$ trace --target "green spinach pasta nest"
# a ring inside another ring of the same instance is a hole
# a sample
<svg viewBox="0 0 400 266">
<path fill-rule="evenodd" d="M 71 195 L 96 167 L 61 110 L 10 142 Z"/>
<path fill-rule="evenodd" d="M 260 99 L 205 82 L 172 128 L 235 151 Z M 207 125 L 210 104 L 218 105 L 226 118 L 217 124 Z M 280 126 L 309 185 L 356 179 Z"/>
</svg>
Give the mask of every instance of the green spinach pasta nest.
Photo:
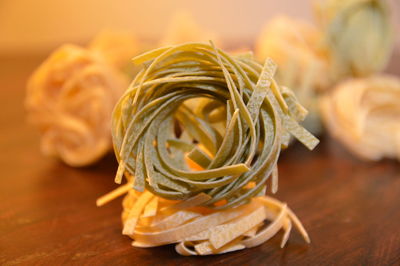
<svg viewBox="0 0 400 266">
<path fill-rule="evenodd" d="M 325 35 L 325 40 L 332 54 L 332 67 L 334 78 L 342 78 L 348 76 L 367 76 L 384 69 L 388 62 L 394 46 L 393 29 L 391 21 L 391 13 L 386 0 L 328 0 L 317 2 L 315 11 Z"/>
<path fill-rule="evenodd" d="M 274 193 L 277 189 L 277 162 L 281 149 L 287 147 L 292 135 L 304 144 L 307 148 L 312 149 L 318 144 L 318 140 L 297 122 L 305 118 L 307 112 L 299 103 L 290 89 L 279 86 L 273 77 L 276 70 L 276 64 L 268 58 L 263 66 L 256 62 L 250 54 L 232 56 L 210 44 L 196 43 L 189 43 L 156 49 L 135 57 L 133 62 L 144 66 L 119 101 L 113 112 L 112 131 L 114 149 L 119 165 L 115 181 L 120 184 L 124 174 L 138 192 L 147 190 L 160 197 L 172 200 L 184 200 L 202 192 L 209 196 L 209 200 L 201 205 L 216 209 L 224 209 L 247 203 L 252 197 L 265 194 L 268 179 L 271 178 L 271 189 Z"/>
</svg>

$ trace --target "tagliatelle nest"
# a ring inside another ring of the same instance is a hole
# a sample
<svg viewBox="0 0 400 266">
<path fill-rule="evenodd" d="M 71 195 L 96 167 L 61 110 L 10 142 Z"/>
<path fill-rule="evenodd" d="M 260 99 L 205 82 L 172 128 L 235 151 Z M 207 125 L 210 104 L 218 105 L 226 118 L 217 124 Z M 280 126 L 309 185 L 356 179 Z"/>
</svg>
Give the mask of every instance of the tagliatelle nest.
<svg viewBox="0 0 400 266">
<path fill-rule="evenodd" d="M 131 236 L 134 240 L 133 245 L 139 247 L 150 247 L 178 242 L 176 249 L 181 255 L 202 255 L 223 253 L 262 244 L 283 228 L 285 232 L 282 245 L 286 243 L 293 222 L 308 242 L 308 237 L 297 218 L 284 204 L 265 196 L 268 178 L 271 178 L 271 189 L 274 193 L 278 187 L 277 160 L 282 147 L 287 147 L 291 133 L 311 150 L 319 141 L 297 123 L 305 117 L 306 112 L 289 89 L 278 85 L 273 77 L 277 67 L 269 58 L 263 67 L 249 55 L 230 56 L 212 44 L 189 43 L 152 50 L 133 59 L 134 63 L 144 64 L 144 68 L 136 77 L 114 109 L 112 130 L 114 147 L 119 166 L 115 181 L 120 184 L 124 174 L 128 183 L 99 199 L 97 205 L 102 205 L 118 196 L 128 193 L 124 200 L 123 234 Z M 271 224 L 265 227 L 264 220 L 270 220 Z"/>
<path fill-rule="evenodd" d="M 386 2 L 382 0 L 322 0 L 317 2 L 315 12 L 325 36 L 324 39 L 332 54 L 332 72 L 338 79 L 349 76 L 365 76 L 383 70 L 389 59 L 392 51 L 394 39 L 392 26 L 390 20 L 390 12 Z"/>
<path fill-rule="evenodd" d="M 253 198 L 250 203 L 242 206 L 222 211 L 215 211 L 199 206 L 210 198 L 206 194 L 201 194 L 182 202 L 171 201 L 160 198 L 147 191 L 141 193 L 131 189 L 123 201 L 124 210 L 122 214 L 124 225 L 124 233 L 134 238 L 132 245 L 136 247 L 151 247 L 176 243 L 176 251 L 182 255 L 200 255 L 219 254 L 257 246 L 265 242 L 283 229 L 284 233 L 281 243 L 282 248 L 287 241 L 293 224 L 303 236 L 305 240 L 309 242 L 308 235 L 298 219 L 290 209 L 285 204 L 266 196 Z"/>
<path fill-rule="evenodd" d="M 381 75 L 366 78 L 349 80 L 340 84 L 330 94 L 323 97 L 320 102 L 322 115 L 325 124 L 330 133 L 354 153 L 363 158 L 371 160 L 378 160 L 382 158 L 396 158 L 400 160 L 400 81 L 397 77 Z"/>
<path fill-rule="evenodd" d="M 110 150 L 111 145 L 110 126 L 112 109 L 128 84 L 126 77 L 104 61 L 102 57 L 97 55 L 89 50 L 72 45 L 64 45 L 51 54 L 49 58 L 34 72 L 27 85 L 26 106 L 28 112 L 29 120 L 41 130 L 41 148 L 45 154 L 58 157 L 70 166 L 83 166 L 95 162 Z"/>
<path fill-rule="evenodd" d="M 272 190 L 277 191 L 277 162 L 281 148 L 287 146 L 291 134 L 312 150 L 319 141 L 296 122 L 305 118 L 306 112 L 288 88 L 280 87 L 273 78 L 276 66 L 271 60 L 267 60 L 264 68 L 250 57 L 232 57 L 211 45 L 199 43 L 189 43 L 154 50 L 134 58 L 134 63 L 145 63 L 145 67 L 136 77 L 129 88 L 121 98 L 114 111 L 112 130 L 115 153 L 119 163 L 116 182 L 120 184 L 123 174 L 134 177 L 134 188 L 139 191 L 146 189 L 154 194 L 167 199 L 184 200 L 202 191 L 211 197 L 204 205 L 218 209 L 234 207 L 248 202 L 250 198 L 265 193 L 266 182 L 272 175 Z M 202 104 L 195 110 L 186 107 L 183 103 L 187 100 L 203 98 Z M 187 167 L 186 158 L 199 167 L 199 171 L 193 171 Z M 255 184 L 250 190 L 245 187 L 251 182 Z M 214 204 L 222 200 L 226 203 L 218 206 Z M 177 127 L 182 133 L 177 135 Z"/>
</svg>

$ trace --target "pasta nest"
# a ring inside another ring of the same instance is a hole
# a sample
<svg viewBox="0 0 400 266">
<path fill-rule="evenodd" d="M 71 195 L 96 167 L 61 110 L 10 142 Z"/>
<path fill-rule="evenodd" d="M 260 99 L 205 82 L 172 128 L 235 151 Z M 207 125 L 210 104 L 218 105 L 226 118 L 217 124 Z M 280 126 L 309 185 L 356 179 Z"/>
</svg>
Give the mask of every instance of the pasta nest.
<svg viewBox="0 0 400 266">
<path fill-rule="evenodd" d="M 217 211 L 198 206 L 209 199 L 208 195 L 201 193 L 185 201 L 171 201 L 158 197 L 147 191 L 142 193 L 134 190 L 129 186 L 125 186 L 129 190 L 123 201 L 123 209 L 122 218 L 124 225 L 123 233 L 134 239 L 132 245 L 136 247 L 151 247 L 176 243 L 175 249 L 179 254 L 187 256 L 192 255 L 201 255 L 220 254 L 257 246 L 267 241 L 277 234 L 280 230 L 284 231 L 281 243 L 281 248 L 285 245 L 289 237 L 293 225 L 301 234 L 307 243 L 311 242 L 308 235 L 298 218 L 285 204 L 275 199 L 265 196 L 253 198 L 249 203 L 236 208 Z"/>
<path fill-rule="evenodd" d="M 282 147 L 287 147 L 291 135 L 296 136 L 307 148 L 313 149 L 318 142 L 314 136 L 298 124 L 298 120 L 303 120 L 307 113 L 289 88 L 279 86 L 273 77 L 277 66 L 269 58 L 263 66 L 257 63 L 249 54 L 232 57 L 212 44 L 188 43 L 153 50 L 136 57 L 133 61 L 144 66 L 116 106 L 113 115 L 112 133 L 115 152 L 119 165 L 115 180 L 120 184 L 124 173 L 129 180 L 133 179 L 133 188 L 138 191 L 146 190 L 162 198 L 173 200 L 185 200 L 200 193 L 207 194 L 211 198 L 201 204 L 216 209 L 226 209 L 250 202 L 252 197 L 265 194 L 266 182 L 271 176 L 271 188 L 274 193 L 277 189 L 277 161 Z"/>
<path fill-rule="evenodd" d="M 337 78 L 349 76 L 365 76 L 382 70 L 386 65 L 390 57 L 394 43 L 393 30 L 390 19 L 390 13 L 386 1 L 378 0 L 329 0 L 327 1 L 321 1 L 316 5 L 315 12 L 324 33 L 324 39 L 332 54 L 333 61 L 332 72 Z"/>
<path fill-rule="evenodd" d="M 370 160 L 378 160 L 382 158 L 387 158 L 400 159 L 400 125 L 399 121 L 400 113 L 400 81 L 397 77 L 386 75 L 378 75 L 366 78 L 349 80 L 340 84 L 334 89 L 330 95 L 327 95 L 322 98 L 320 104 L 322 116 L 328 131 L 354 153 L 362 158 Z"/>
<path fill-rule="evenodd" d="M 102 57 L 86 49 L 71 45 L 64 45 L 51 54 L 49 58 L 34 72 L 27 85 L 26 106 L 28 112 L 29 120 L 41 130 L 41 148 L 45 154 L 58 157 L 70 166 L 83 166 L 93 163 L 111 149 L 111 137 L 110 130 L 112 109 L 124 90 L 128 85 L 126 77 L 120 74 L 117 70 L 105 63 Z"/>
<path fill-rule="evenodd" d="M 269 56 L 276 62 L 279 67 L 277 75 L 277 79 L 280 83 L 293 89 L 299 95 L 327 89 L 332 82 L 329 75 L 329 60 L 328 53 L 322 42 L 322 33 L 314 26 L 304 21 L 281 15 L 273 18 L 264 26 L 262 31 L 256 42 L 256 55 L 260 60 L 264 60 Z"/>
</svg>

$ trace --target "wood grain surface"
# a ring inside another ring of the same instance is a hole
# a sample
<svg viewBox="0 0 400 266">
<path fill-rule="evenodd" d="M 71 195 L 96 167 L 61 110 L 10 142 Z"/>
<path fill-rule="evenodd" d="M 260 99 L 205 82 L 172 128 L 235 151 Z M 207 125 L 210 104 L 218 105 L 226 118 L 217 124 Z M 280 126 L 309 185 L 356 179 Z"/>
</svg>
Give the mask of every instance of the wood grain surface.
<svg viewBox="0 0 400 266">
<path fill-rule="evenodd" d="M 23 103 L 26 79 L 34 68 L 43 60 L 43 56 L 9 56 L 0 59 L 1 110 L 0 117 L 0 265 L 58 265 L 62 264 L 85 265 L 190 265 L 195 264 L 212 265 L 216 264 L 241 265 L 400 265 L 400 163 L 395 161 L 367 162 L 356 159 L 339 144 L 327 136 L 321 136 L 321 143 L 313 153 L 298 144 L 285 151 L 279 161 L 279 191 L 276 197 L 285 202 L 297 213 L 310 235 L 312 243 L 308 246 L 296 232 L 292 234 L 285 249 L 279 248 L 280 233 L 270 241 L 258 247 L 223 255 L 203 257 L 183 257 L 176 254 L 173 245 L 147 249 L 133 248 L 129 238 L 121 235 L 121 198 L 99 209 L 95 205 L 96 198 L 115 188 L 113 177 L 117 167 L 112 153 L 96 165 L 88 168 L 73 169 L 56 160 L 47 158 L 40 154 L 39 137 L 35 129 L 26 124 Z M 399 74 L 400 66 L 394 59 L 390 71 Z"/>
</svg>

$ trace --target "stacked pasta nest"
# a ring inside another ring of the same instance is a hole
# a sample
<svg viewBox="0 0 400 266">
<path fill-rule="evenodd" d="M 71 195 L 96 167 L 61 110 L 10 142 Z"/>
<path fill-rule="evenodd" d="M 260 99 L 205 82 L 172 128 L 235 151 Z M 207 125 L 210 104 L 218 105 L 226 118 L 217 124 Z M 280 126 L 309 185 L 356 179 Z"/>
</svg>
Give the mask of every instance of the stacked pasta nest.
<svg viewBox="0 0 400 266">
<path fill-rule="evenodd" d="M 145 65 L 118 103 L 113 113 L 112 130 L 115 153 L 119 163 L 115 181 L 120 184 L 124 175 L 128 183 L 97 201 L 99 206 L 119 195 L 125 194 L 123 218 L 124 226 L 123 233 L 132 237 L 134 246 L 146 247 L 177 243 L 176 249 L 180 254 L 187 255 L 217 254 L 262 244 L 282 228 L 286 231 L 281 245 L 286 243 L 293 222 L 308 242 L 308 237 L 299 221 L 286 205 L 265 195 L 268 186 L 275 193 L 278 187 L 277 162 L 281 149 L 287 147 L 291 136 L 295 137 L 311 150 L 317 145 L 318 140 L 297 123 L 305 118 L 307 112 L 299 103 L 290 89 L 280 86 L 274 79 L 276 64 L 269 58 L 263 66 L 257 63 L 250 54 L 231 56 L 211 44 L 189 43 L 152 50 L 133 59 L 134 63 Z M 265 226 L 266 219 L 273 222 Z"/>
</svg>

